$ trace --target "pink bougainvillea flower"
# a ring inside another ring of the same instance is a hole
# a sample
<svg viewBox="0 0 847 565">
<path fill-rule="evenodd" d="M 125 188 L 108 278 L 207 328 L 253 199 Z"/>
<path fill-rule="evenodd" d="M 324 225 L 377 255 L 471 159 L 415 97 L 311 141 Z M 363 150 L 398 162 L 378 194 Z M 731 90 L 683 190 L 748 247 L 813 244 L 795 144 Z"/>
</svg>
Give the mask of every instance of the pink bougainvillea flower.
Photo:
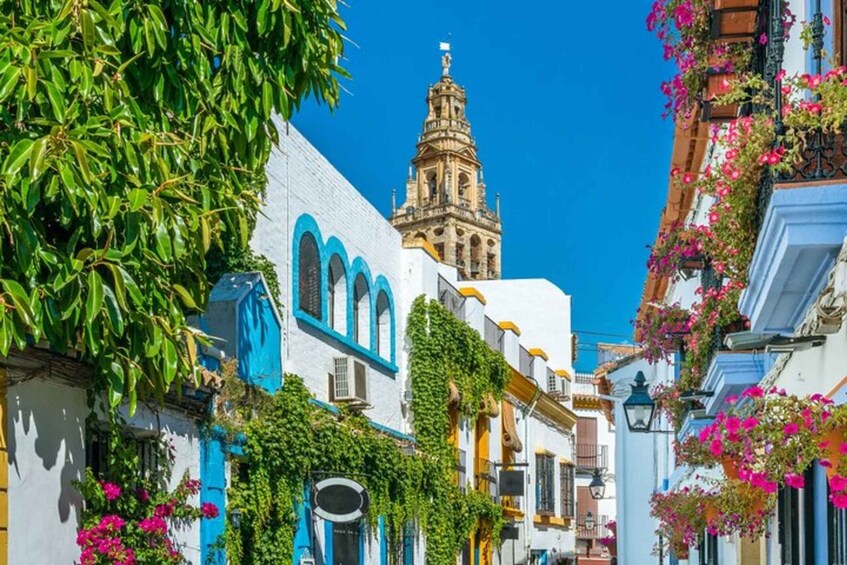
<svg viewBox="0 0 847 565">
<path fill-rule="evenodd" d="M 201 515 L 205 518 L 209 519 L 216 518 L 219 514 L 218 508 L 215 504 L 206 502 L 202 504 L 200 509 Z"/>
<path fill-rule="evenodd" d="M 763 33 L 759 36 L 758 42 L 762 45 L 766 45 L 768 42 L 768 38 L 767 34 Z"/>
<path fill-rule="evenodd" d="M 104 494 L 105 498 L 109 501 L 113 501 L 118 498 L 121 494 L 121 489 L 119 486 L 109 482 L 101 481 L 100 484 Z"/>
<path fill-rule="evenodd" d="M 847 487 L 847 478 L 841 475 L 833 475 L 829 480 L 830 488 L 834 491 L 839 492 L 845 490 Z"/>
<path fill-rule="evenodd" d="M 795 473 L 789 473 L 785 475 L 785 481 L 788 486 L 792 488 L 799 489 L 805 487 L 805 481 L 803 476 Z"/>
<path fill-rule="evenodd" d="M 837 508 L 842 509 L 847 508 L 847 495 L 843 494 L 834 494 L 830 496 L 831 503 Z"/>
<path fill-rule="evenodd" d="M 146 533 L 151 533 L 163 535 L 167 532 L 167 525 L 164 519 L 160 517 L 153 516 L 153 517 L 146 518 L 140 521 L 138 525 L 141 530 Z"/>
<path fill-rule="evenodd" d="M 825 15 L 823 17 L 823 22 L 825 25 L 829 26 L 831 25 L 831 21 L 829 17 Z"/>
</svg>

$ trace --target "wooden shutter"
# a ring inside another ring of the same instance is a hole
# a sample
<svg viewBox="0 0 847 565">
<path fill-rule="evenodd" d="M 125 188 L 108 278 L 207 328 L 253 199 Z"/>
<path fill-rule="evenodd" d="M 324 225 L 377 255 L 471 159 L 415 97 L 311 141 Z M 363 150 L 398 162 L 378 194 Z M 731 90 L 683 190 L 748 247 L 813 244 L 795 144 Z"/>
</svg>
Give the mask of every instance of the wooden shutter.
<svg viewBox="0 0 847 565">
<path fill-rule="evenodd" d="M 322 318 L 321 307 L 321 270 L 317 244 L 314 238 L 310 234 L 306 234 L 301 237 L 299 248 L 298 287 L 299 309 L 319 320 Z"/>
<path fill-rule="evenodd" d="M 596 445 L 597 443 L 597 419 L 593 418 L 579 417 L 577 424 L 577 440 L 579 444 Z"/>
<path fill-rule="evenodd" d="M 578 504 L 577 512 L 580 518 L 581 523 L 584 517 L 589 511 L 594 515 L 595 519 L 599 524 L 598 507 L 598 501 L 592 498 L 588 486 L 577 486 L 577 506 Z"/>
</svg>

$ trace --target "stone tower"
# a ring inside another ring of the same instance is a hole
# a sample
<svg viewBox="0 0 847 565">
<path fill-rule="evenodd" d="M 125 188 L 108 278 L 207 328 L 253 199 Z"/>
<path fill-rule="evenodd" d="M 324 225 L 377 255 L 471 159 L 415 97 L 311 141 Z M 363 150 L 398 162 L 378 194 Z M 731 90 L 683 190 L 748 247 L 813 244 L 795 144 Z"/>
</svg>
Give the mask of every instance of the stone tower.
<svg viewBox="0 0 847 565">
<path fill-rule="evenodd" d="M 488 208 L 481 164 L 477 157 L 477 148 L 465 113 L 466 99 L 465 89 L 454 82 L 450 74 L 450 52 L 443 55 L 441 80 L 429 87 L 427 98 L 428 113 L 418 140 L 416 156 L 412 159 L 406 186 L 406 200 L 399 209 L 394 202 L 390 222 L 402 233 L 405 244 L 424 239 L 435 247 L 443 262 L 457 267 L 461 278 L 468 280 L 500 279 L 501 274 L 501 224 L 499 216 L 499 195 L 495 212 Z"/>
</svg>

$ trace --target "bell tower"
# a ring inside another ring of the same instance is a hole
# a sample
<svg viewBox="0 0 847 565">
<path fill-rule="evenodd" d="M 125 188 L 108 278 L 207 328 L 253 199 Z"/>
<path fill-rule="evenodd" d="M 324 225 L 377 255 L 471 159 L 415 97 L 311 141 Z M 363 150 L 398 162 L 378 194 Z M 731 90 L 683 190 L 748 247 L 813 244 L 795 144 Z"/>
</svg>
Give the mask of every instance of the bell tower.
<svg viewBox="0 0 847 565">
<path fill-rule="evenodd" d="M 499 194 L 495 211 L 488 207 L 482 166 L 477 156 L 477 149 L 465 111 L 467 101 L 465 89 L 455 83 L 450 74 L 451 55 L 449 51 L 442 56 L 442 76 L 436 84 L 429 87 L 427 97 L 427 114 L 417 145 L 417 152 L 411 163 L 407 180 L 405 201 L 399 208 L 393 207 L 390 223 L 402 233 L 405 244 L 422 238 L 434 246 L 444 262 L 457 268 L 462 279 L 469 280 L 499 279 L 501 275 L 501 224 L 499 214 Z"/>
</svg>

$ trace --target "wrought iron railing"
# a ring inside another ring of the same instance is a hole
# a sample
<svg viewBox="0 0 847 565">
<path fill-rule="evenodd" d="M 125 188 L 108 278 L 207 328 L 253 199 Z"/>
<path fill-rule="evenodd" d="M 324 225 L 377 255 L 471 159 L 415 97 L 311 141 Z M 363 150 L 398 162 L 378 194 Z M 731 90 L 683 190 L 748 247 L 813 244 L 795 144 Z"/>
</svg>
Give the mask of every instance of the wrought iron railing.
<svg viewBox="0 0 847 565">
<path fill-rule="evenodd" d="M 503 340 L 504 332 L 494 320 L 486 316 L 484 320 L 484 340 L 492 350 L 497 351 L 502 353 L 503 349 Z"/>
<path fill-rule="evenodd" d="M 582 472 L 592 472 L 596 469 L 604 469 L 608 468 L 608 446 L 596 444 L 577 443 L 576 457 L 577 471 Z"/>
<path fill-rule="evenodd" d="M 575 373 L 574 379 L 576 384 L 587 385 L 594 385 L 594 375 L 590 373 Z"/>
<path fill-rule="evenodd" d="M 497 475 L 495 465 L 487 459 L 483 458 L 477 458 L 475 465 L 475 482 L 477 491 L 487 493 L 493 498 L 497 498 Z"/>
</svg>

